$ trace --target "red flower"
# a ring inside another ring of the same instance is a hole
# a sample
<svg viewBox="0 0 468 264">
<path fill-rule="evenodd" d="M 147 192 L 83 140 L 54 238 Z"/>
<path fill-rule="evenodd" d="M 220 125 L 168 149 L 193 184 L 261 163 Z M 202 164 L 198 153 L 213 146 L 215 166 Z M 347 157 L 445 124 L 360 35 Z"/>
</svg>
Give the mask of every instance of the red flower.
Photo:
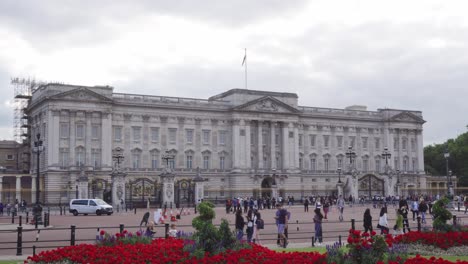
<svg viewBox="0 0 468 264">
<path fill-rule="evenodd" d="M 105 235 L 105 231 L 103 230 L 101 230 L 100 233 L 101 236 L 104 236 Z"/>
</svg>

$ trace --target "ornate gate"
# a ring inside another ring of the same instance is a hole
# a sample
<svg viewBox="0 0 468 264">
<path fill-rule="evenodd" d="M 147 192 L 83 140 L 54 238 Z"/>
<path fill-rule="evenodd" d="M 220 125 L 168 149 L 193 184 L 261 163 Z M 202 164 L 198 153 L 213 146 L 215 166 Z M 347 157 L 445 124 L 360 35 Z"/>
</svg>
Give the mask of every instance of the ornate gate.
<svg viewBox="0 0 468 264">
<path fill-rule="evenodd" d="M 111 191 L 110 183 L 106 180 L 96 178 L 98 179 L 93 179 L 91 182 L 91 186 L 92 198 L 102 199 L 108 202 L 111 200 L 111 195 L 109 195 L 110 189 Z"/>
<path fill-rule="evenodd" d="M 359 197 L 364 196 L 371 200 L 374 195 L 385 197 L 384 181 L 371 174 L 369 174 L 359 179 L 358 188 L 358 193 Z"/>
<path fill-rule="evenodd" d="M 193 206 L 195 202 L 195 184 L 192 180 L 182 179 L 175 183 L 175 200 L 176 206 L 177 208 Z"/>
<path fill-rule="evenodd" d="M 147 207 L 149 200 L 150 206 L 156 206 L 161 204 L 162 192 L 162 185 L 156 181 L 153 181 L 147 178 L 138 178 L 130 182 L 126 183 L 126 203 L 130 205 L 130 204 L 134 207 L 143 208 Z"/>
</svg>

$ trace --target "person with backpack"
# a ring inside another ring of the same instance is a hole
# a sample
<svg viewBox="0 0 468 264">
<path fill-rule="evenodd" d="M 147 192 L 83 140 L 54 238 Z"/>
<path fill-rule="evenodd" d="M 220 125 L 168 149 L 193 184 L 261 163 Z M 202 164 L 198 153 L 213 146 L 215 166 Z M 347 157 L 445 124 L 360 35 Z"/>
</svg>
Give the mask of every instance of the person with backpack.
<svg viewBox="0 0 468 264">
<path fill-rule="evenodd" d="M 419 211 L 421 214 L 421 223 L 426 224 L 426 212 L 428 209 L 428 207 L 424 199 L 421 199 L 421 200 L 419 204 Z"/>
<path fill-rule="evenodd" d="M 247 236 L 247 241 L 249 242 L 253 241 L 252 240 L 254 229 L 253 211 L 252 209 L 249 209 L 246 217 L 247 219 L 247 226 L 246 230 Z"/>
<path fill-rule="evenodd" d="M 236 230 L 236 239 L 240 241 L 243 237 L 243 232 L 245 224 L 244 218 L 243 218 L 241 209 L 237 209 L 236 214 L 235 224 Z"/>
<path fill-rule="evenodd" d="M 264 222 L 259 211 L 257 209 L 254 213 L 254 227 L 253 242 L 259 244 L 260 244 L 260 230 L 264 229 Z"/>
<path fill-rule="evenodd" d="M 278 238 L 279 238 L 278 244 L 281 248 L 282 247 L 286 248 L 288 243 L 285 231 L 287 229 L 288 219 L 288 213 L 286 209 L 282 208 L 282 206 L 279 202 L 277 205 L 278 212 L 277 210 L 275 218 L 277 223 Z"/>
<path fill-rule="evenodd" d="M 419 204 L 417 200 L 418 199 L 414 199 L 412 203 L 411 209 L 413 217 L 413 223 L 419 215 Z"/>
</svg>

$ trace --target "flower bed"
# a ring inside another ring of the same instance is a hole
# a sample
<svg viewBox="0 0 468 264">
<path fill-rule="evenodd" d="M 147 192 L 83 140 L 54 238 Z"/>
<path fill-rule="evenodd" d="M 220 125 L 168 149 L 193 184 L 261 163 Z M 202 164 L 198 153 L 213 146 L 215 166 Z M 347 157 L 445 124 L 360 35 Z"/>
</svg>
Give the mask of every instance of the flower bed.
<svg viewBox="0 0 468 264">
<path fill-rule="evenodd" d="M 452 247 L 464 246 L 468 246 L 468 232 L 410 232 L 398 236 L 394 239 L 396 243 L 403 243 L 410 244 L 417 243 L 427 245 L 431 245 L 445 250 Z"/>
</svg>

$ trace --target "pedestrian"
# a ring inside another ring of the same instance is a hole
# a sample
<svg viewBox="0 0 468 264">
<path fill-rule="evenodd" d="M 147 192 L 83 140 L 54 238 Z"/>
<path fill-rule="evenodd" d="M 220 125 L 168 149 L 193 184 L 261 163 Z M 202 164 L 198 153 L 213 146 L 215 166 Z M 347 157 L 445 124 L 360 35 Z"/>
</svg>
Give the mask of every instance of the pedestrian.
<svg viewBox="0 0 468 264">
<path fill-rule="evenodd" d="M 421 214 L 421 222 L 425 224 L 426 224 L 426 212 L 428 209 L 428 207 L 424 199 L 421 199 L 419 206 L 419 211 Z"/>
<path fill-rule="evenodd" d="M 408 210 L 407 206 L 404 206 L 400 209 L 399 209 L 403 219 L 402 221 L 403 229 L 403 233 L 406 233 L 405 229 L 407 229 L 409 233 L 410 231 L 408 216 Z"/>
<path fill-rule="evenodd" d="M 381 229 L 381 234 L 388 234 L 389 230 L 388 225 L 387 213 L 387 209 L 386 207 L 382 207 L 380 211 L 379 224 L 377 227 Z"/>
<path fill-rule="evenodd" d="M 394 230 L 394 234 L 395 236 L 404 233 L 402 232 L 403 226 L 403 217 L 401 213 L 401 209 L 398 209 L 397 211 L 397 215 L 396 222 L 393 229 Z"/>
<path fill-rule="evenodd" d="M 417 199 L 414 199 L 412 203 L 411 209 L 413 217 L 413 222 L 415 221 L 416 217 L 420 216 L 419 215 L 419 205 Z"/>
<path fill-rule="evenodd" d="M 308 212 L 309 210 L 309 199 L 306 197 L 304 201 L 304 212 Z"/>
<path fill-rule="evenodd" d="M 154 229 L 154 225 L 155 225 L 154 221 L 150 221 L 148 225 L 147 226 L 145 233 L 145 235 L 152 238 L 156 232 Z"/>
<path fill-rule="evenodd" d="M 368 231 L 372 232 L 373 231 L 372 222 L 372 217 L 370 213 L 370 209 L 368 208 L 367 208 L 364 213 L 363 218 L 363 222 L 364 232 L 368 232 Z"/>
<path fill-rule="evenodd" d="M 275 218 L 277 221 L 277 231 L 279 239 L 279 241 L 277 241 L 279 246 L 282 247 L 286 248 L 288 243 L 287 238 L 285 234 L 285 229 L 287 228 L 288 220 L 288 213 L 286 209 L 282 208 L 281 202 L 276 205 L 278 210 L 277 210 Z"/>
<path fill-rule="evenodd" d="M 330 203 L 329 204 L 329 199 L 327 199 L 329 198 L 325 199 L 323 206 L 324 215 L 324 219 L 327 219 L 327 215 L 329 211 Z"/>
<path fill-rule="evenodd" d="M 177 238 L 178 229 L 177 231 L 176 226 L 175 224 L 171 224 L 170 228 L 168 232 L 168 236 L 170 237 Z"/>
<path fill-rule="evenodd" d="M 320 246 L 322 245 L 322 220 L 324 217 L 322 214 L 320 209 L 318 208 L 317 208 L 314 210 L 315 214 L 313 220 L 315 227 L 315 241 L 319 240 L 317 245 Z"/>
<path fill-rule="evenodd" d="M 247 229 L 246 227 L 247 240 L 249 243 L 252 242 L 253 233 L 254 229 L 253 211 L 252 209 L 249 209 L 246 217 L 247 221 Z"/>
<path fill-rule="evenodd" d="M 259 211 L 255 211 L 254 214 L 254 227 L 253 242 L 259 244 L 260 244 L 260 230 L 263 229 L 264 229 L 264 222 Z"/>
<path fill-rule="evenodd" d="M 4 206 L 2 202 L 0 200 L 0 216 L 3 216 L 3 212 Z"/>
<path fill-rule="evenodd" d="M 6 206 L 7 217 L 8 216 L 10 216 L 12 206 L 10 202 L 8 202 Z"/>
<path fill-rule="evenodd" d="M 464 198 L 464 202 L 465 210 L 464 214 L 466 214 L 468 209 L 468 194 L 466 194 Z"/>
<path fill-rule="evenodd" d="M 342 221 L 343 221 L 343 214 L 345 202 L 342 196 L 343 195 L 340 195 L 337 202 L 337 206 L 339 211 L 339 220 Z"/>
<path fill-rule="evenodd" d="M 242 212 L 239 208 L 238 210 L 237 208 L 236 213 L 235 225 L 236 229 L 236 237 L 238 241 L 242 240 L 243 236 L 243 231 L 245 224 L 244 218 L 242 216 Z"/>
</svg>

